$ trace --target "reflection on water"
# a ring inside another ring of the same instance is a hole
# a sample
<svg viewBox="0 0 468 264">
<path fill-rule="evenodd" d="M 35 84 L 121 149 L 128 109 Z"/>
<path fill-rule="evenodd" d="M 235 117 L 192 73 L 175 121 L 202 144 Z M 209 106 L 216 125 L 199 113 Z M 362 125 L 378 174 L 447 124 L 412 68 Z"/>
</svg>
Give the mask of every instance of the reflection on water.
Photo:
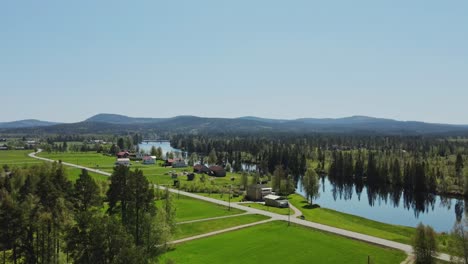
<svg viewBox="0 0 468 264">
<path fill-rule="evenodd" d="M 145 142 L 141 143 L 138 145 L 140 150 L 144 150 L 146 153 L 150 153 L 151 149 L 154 145 L 155 148 L 161 147 L 164 156 L 165 158 L 166 153 L 170 152 L 177 153 L 181 153 L 185 159 L 186 157 L 186 152 L 183 152 L 182 150 L 171 147 L 170 142 L 165 141 L 161 142 L 155 141 L 148 141 L 150 142 Z"/>
<path fill-rule="evenodd" d="M 462 220 L 465 210 L 465 204 L 463 200 L 444 197 L 428 193 L 420 193 L 406 192 L 400 189 L 389 189 L 370 187 L 363 184 L 330 182 L 329 178 L 323 177 L 321 180 L 320 197 L 313 202 L 323 207 L 359 216 L 386 223 L 416 227 L 419 222 L 430 225 L 437 231 L 441 232 L 443 231 L 447 232 L 451 230 L 456 220 Z M 299 180 L 297 193 L 304 195 Z"/>
</svg>

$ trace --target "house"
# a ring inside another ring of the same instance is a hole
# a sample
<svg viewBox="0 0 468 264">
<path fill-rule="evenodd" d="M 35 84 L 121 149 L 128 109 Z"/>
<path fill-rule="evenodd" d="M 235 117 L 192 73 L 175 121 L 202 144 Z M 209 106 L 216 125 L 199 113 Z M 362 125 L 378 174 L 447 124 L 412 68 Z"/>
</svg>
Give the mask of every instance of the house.
<svg viewBox="0 0 468 264">
<path fill-rule="evenodd" d="M 152 157 L 154 156 L 144 156 L 142 159 L 142 164 L 155 164 L 155 158 Z"/>
<path fill-rule="evenodd" d="M 187 165 L 183 159 L 179 158 L 174 158 L 176 159 L 166 159 L 164 166 L 172 166 L 172 168 L 180 168 L 187 167 Z"/>
<path fill-rule="evenodd" d="M 8 140 L 5 138 L 0 138 L 0 142 L 6 142 Z"/>
<path fill-rule="evenodd" d="M 271 194 L 264 196 L 265 204 L 265 205 L 275 207 L 282 208 L 286 208 L 290 205 L 289 204 L 287 200 L 279 196 Z"/>
<path fill-rule="evenodd" d="M 226 175 L 226 171 L 223 167 L 216 165 L 214 166 L 210 166 L 209 168 L 210 172 L 208 173 L 210 176 L 221 177 L 225 177 Z"/>
<path fill-rule="evenodd" d="M 128 158 L 129 156 L 129 152 L 127 151 L 121 151 L 116 154 L 118 158 Z"/>
<path fill-rule="evenodd" d="M 8 150 L 8 146 L 5 144 L 1 146 L 0 145 L 0 150 Z"/>
<path fill-rule="evenodd" d="M 125 166 L 129 166 L 130 164 L 130 159 L 128 158 L 118 158 L 116 162 L 115 163 L 116 166 L 122 165 Z"/>
<path fill-rule="evenodd" d="M 204 165 L 200 164 L 197 164 L 193 166 L 193 172 L 196 173 L 203 173 L 207 174 L 211 172 L 210 171 L 208 167 Z"/>
<path fill-rule="evenodd" d="M 264 197 L 268 195 L 272 194 L 272 188 L 262 184 L 252 184 L 254 185 L 250 185 L 247 189 L 247 199 L 251 201 L 260 201 L 264 200 Z"/>
</svg>

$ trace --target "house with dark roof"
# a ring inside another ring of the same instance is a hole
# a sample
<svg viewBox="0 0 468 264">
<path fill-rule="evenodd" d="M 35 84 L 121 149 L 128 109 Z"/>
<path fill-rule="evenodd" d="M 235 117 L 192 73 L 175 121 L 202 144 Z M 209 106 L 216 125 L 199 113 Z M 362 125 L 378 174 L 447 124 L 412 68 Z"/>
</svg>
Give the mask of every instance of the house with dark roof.
<svg viewBox="0 0 468 264">
<path fill-rule="evenodd" d="M 201 164 L 197 164 L 193 166 L 193 172 L 196 173 L 200 173 L 198 174 L 202 173 L 209 174 L 210 172 L 209 168 L 206 166 Z"/>
<path fill-rule="evenodd" d="M 130 154 L 128 151 L 121 151 L 116 154 L 117 156 L 117 158 L 128 158 Z"/>
<path fill-rule="evenodd" d="M 225 177 L 226 175 L 226 170 L 222 167 L 218 165 L 214 165 L 216 166 L 210 166 L 209 168 L 210 172 L 208 173 L 210 176 L 219 177 Z"/>
</svg>

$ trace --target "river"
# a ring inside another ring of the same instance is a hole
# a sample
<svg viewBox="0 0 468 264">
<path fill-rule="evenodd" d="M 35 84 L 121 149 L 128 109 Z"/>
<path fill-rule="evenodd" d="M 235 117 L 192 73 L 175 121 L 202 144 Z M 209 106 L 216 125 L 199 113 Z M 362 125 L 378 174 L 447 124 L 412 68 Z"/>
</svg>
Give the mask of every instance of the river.
<svg viewBox="0 0 468 264">
<path fill-rule="evenodd" d="M 138 145 L 140 150 L 144 150 L 145 152 L 149 154 L 153 146 L 156 148 L 161 147 L 163 154 L 164 158 L 166 154 L 166 153 L 170 152 L 177 153 L 181 153 L 185 159 L 186 157 L 186 152 L 183 151 L 179 149 L 173 148 L 168 141 L 148 141 L 150 142 L 145 142 L 141 143 Z"/>
<path fill-rule="evenodd" d="M 452 228 L 458 216 L 460 219 L 464 214 L 464 201 L 452 198 L 442 198 L 439 196 L 432 197 L 430 202 L 425 201 L 427 206 L 422 210 L 418 206 L 418 210 L 412 203 L 406 203 L 402 194 L 396 202 L 390 198 L 384 199 L 385 196 L 369 200 L 368 192 L 365 186 L 359 196 L 355 188 L 348 188 L 346 193 L 336 187 L 326 177 L 321 179 L 320 193 L 320 197 L 313 202 L 318 204 L 322 207 L 332 209 L 337 211 L 359 216 L 381 222 L 392 224 L 415 227 L 421 222 L 424 224 L 432 226 L 437 232 L 449 232 Z M 301 187 L 301 183 L 299 180 L 297 191 L 298 194 L 305 195 Z"/>
</svg>

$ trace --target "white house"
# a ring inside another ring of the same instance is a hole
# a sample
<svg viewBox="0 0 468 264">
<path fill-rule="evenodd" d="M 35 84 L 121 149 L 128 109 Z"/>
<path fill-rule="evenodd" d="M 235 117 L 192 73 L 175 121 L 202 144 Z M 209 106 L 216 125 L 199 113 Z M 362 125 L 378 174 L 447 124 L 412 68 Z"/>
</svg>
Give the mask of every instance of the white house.
<svg viewBox="0 0 468 264">
<path fill-rule="evenodd" d="M 115 161 L 115 165 L 118 165 L 116 166 L 120 165 L 129 166 L 130 164 L 130 159 L 128 158 L 118 158 L 116 162 Z"/>
</svg>

